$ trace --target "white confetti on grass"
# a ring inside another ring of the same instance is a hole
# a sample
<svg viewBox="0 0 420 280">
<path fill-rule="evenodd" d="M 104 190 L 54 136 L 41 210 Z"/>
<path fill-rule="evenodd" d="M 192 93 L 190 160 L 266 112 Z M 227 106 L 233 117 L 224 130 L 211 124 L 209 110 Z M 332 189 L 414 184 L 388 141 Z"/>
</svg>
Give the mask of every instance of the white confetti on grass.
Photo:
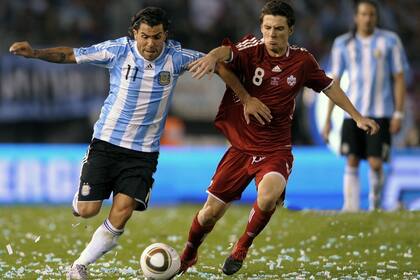
<svg viewBox="0 0 420 280">
<path fill-rule="evenodd" d="M 8 254 L 11 255 L 13 254 L 13 250 L 11 244 L 7 244 L 6 247 Z"/>
</svg>

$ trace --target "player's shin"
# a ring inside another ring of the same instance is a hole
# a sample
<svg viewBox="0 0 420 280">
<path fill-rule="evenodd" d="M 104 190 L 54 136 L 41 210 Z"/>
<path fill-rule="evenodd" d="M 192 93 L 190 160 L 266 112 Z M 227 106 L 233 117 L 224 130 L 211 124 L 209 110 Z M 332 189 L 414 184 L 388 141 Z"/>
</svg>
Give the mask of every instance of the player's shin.
<svg viewBox="0 0 420 280">
<path fill-rule="evenodd" d="M 357 212 L 360 207 L 360 185 L 358 173 L 358 168 L 356 167 L 346 166 L 345 169 L 343 181 L 343 188 L 344 200 L 343 211 L 348 212 Z"/>
<path fill-rule="evenodd" d="M 372 168 L 369 172 L 369 183 L 370 187 L 369 192 L 369 210 L 376 210 L 380 208 L 381 197 L 381 193 L 383 188 L 384 182 L 384 174 L 382 170 L 372 170 Z"/>
<path fill-rule="evenodd" d="M 189 233 L 188 240 L 184 250 L 181 257 L 181 260 L 189 260 L 193 259 L 196 255 L 198 249 L 204 240 L 207 234 L 210 233 L 214 226 L 215 225 L 211 225 L 205 226 L 201 225 L 198 219 L 198 213 L 197 213 L 193 220 Z"/>
<path fill-rule="evenodd" d="M 251 245 L 254 239 L 265 227 L 268 223 L 276 208 L 270 211 L 262 211 L 259 207 L 256 200 L 250 212 L 247 226 L 245 231 L 238 241 L 237 246 L 244 248 L 249 248 Z"/>
</svg>

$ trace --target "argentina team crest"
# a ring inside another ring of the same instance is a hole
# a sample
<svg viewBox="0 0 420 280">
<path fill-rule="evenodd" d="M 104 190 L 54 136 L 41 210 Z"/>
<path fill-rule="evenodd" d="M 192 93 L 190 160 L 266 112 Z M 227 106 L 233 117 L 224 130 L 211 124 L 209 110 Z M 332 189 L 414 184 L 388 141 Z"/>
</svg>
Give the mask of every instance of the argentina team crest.
<svg viewBox="0 0 420 280">
<path fill-rule="evenodd" d="M 171 80 L 171 76 L 169 71 L 161 71 L 158 75 L 158 83 L 163 86 L 165 86 L 169 84 Z"/>
</svg>

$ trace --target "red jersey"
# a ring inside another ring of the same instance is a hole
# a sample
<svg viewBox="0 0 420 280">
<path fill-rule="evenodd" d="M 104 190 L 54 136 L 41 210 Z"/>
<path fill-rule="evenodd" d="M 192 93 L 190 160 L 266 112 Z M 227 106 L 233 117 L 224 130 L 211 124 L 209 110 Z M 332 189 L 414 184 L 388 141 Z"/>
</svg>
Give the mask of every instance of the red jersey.
<svg viewBox="0 0 420 280">
<path fill-rule="evenodd" d="M 257 39 L 253 36 L 247 36 L 235 45 L 226 39 L 225 44 L 231 46 L 233 57 L 231 62 L 226 64 L 239 78 L 250 95 L 259 99 L 270 109 L 273 117 L 270 123 L 262 125 L 252 116 L 249 126 L 246 122 L 243 113 L 243 106 L 230 88 L 227 87 L 216 117 L 215 125 L 227 138 L 234 147 L 246 153 L 257 155 L 265 154 L 280 150 L 291 150 L 291 130 L 293 115 L 295 107 L 295 97 L 303 87 L 308 87 L 318 92 L 327 89 L 332 83 L 332 79 L 327 77 L 314 58 L 306 49 L 290 46 L 282 57 L 273 57 L 268 54 L 262 39 Z"/>
</svg>

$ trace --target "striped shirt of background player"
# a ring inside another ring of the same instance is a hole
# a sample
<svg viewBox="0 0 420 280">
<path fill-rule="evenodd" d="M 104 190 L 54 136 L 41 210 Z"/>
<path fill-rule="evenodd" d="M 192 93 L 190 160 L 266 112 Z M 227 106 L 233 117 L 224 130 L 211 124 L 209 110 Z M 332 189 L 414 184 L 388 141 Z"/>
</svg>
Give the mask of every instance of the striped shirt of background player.
<svg viewBox="0 0 420 280">
<path fill-rule="evenodd" d="M 332 73 L 336 78 L 340 78 L 346 69 L 349 76 L 349 87 L 347 91 L 347 95 L 351 101 L 362 115 L 378 118 L 387 117 L 391 117 L 394 111 L 393 79 L 392 75 L 408 71 L 408 64 L 406 55 L 400 39 L 396 33 L 376 28 L 372 36 L 366 38 L 362 38 L 356 35 L 353 38 L 351 33 L 345 34 L 336 38 L 332 51 Z"/>
<path fill-rule="evenodd" d="M 188 64 L 202 56 L 202 53 L 186 49 L 182 49 L 180 43 L 171 40 L 167 41 L 160 56 L 153 61 L 149 61 L 143 58 L 136 47 L 136 42 L 126 37 L 115 39 L 84 48 L 75 48 L 74 52 L 77 63 L 88 63 L 103 67 L 108 68 L 110 73 L 110 91 L 102 107 L 99 119 L 95 124 L 93 137 L 129 149 L 146 152 L 154 152 L 159 150 L 160 138 L 168 112 L 174 88 L 178 78 L 187 68 Z"/>
</svg>

